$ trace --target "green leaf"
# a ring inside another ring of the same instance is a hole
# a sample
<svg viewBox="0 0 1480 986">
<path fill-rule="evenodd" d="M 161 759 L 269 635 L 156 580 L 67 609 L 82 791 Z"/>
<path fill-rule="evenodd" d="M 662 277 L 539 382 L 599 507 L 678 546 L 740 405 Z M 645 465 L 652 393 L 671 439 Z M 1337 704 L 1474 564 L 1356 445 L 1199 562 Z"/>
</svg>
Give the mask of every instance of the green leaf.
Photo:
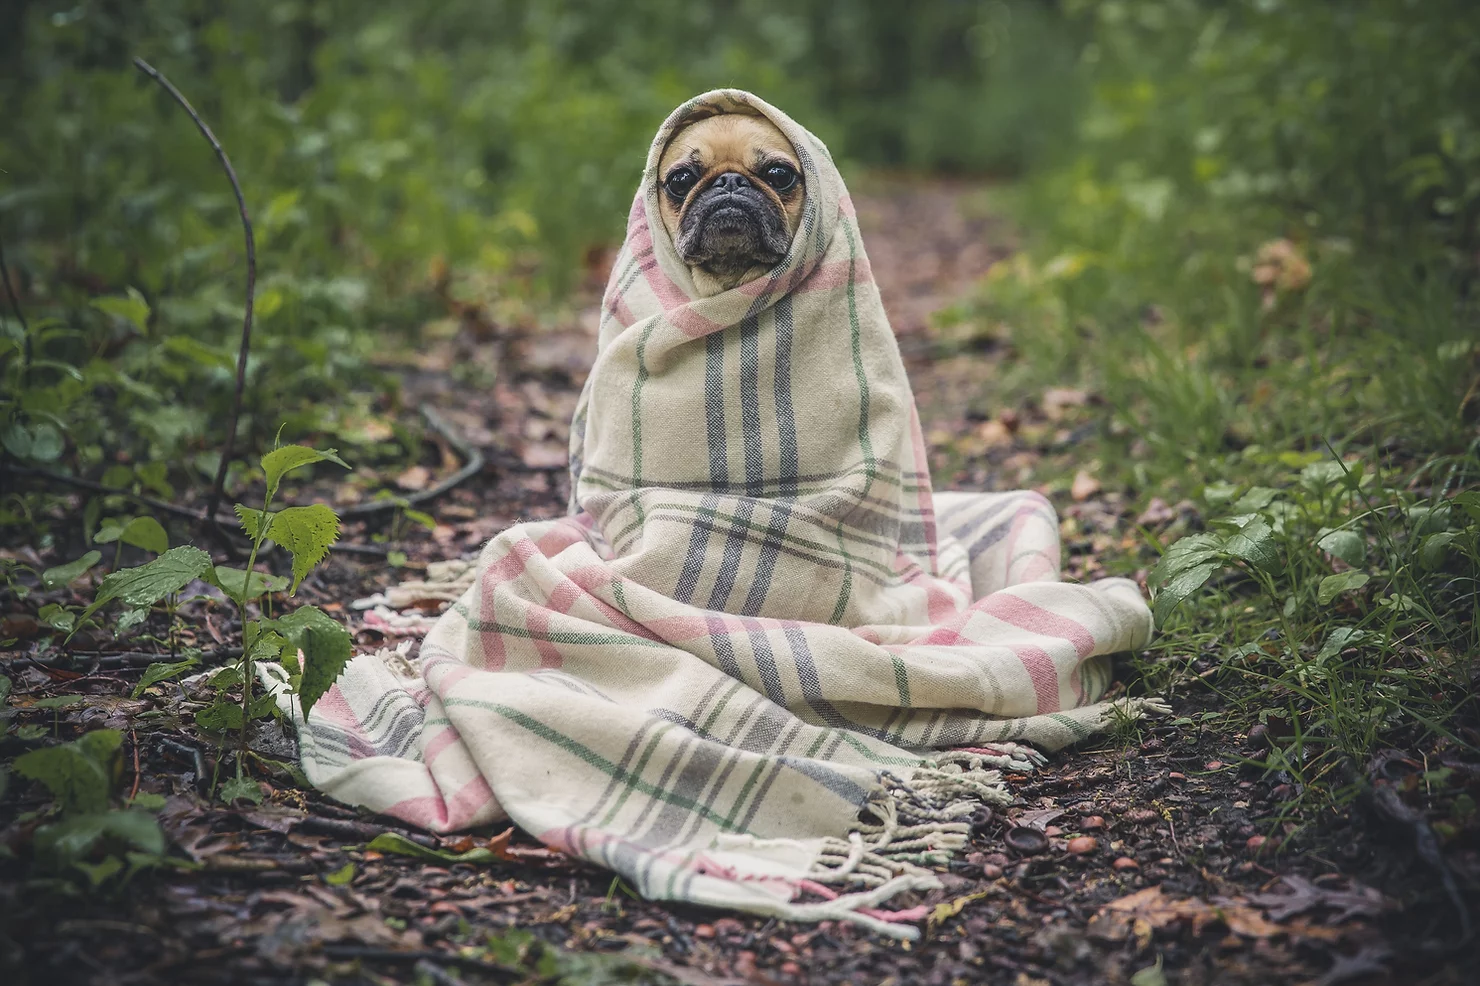
<svg viewBox="0 0 1480 986">
<path fill-rule="evenodd" d="M 234 505 L 234 510 L 245 533 L 254 541 L 258 539 L 264 515 L 264 511 L 254 509 L 239 503 Z"/>
<path fill-rule="evenodd" d="M 162 525 L 151 516 L 142 516 L 133 519 L 119 532 L 119 541 L 158 554 L 162 554 L 169 549 L 168 536 Z"/>
<path fill-rule="evenodd" d="M 276 621 L 276 629 L 303 655 L 303 668 L 298 689 L 300 705 L 306 721 L 312 707 L 340 675 L 351 658 L 353 649 L 351 639 L 346 629 L 331 617 L 312 606 L 305 606 Z"/>
<path fill-rule="evenodd" d="M 1237 485 L 1220 481 L 1206 484 L 1202 494 L 1204 500 L 1211 506 L 1222 506 L 1232 502 L 1237 491 Z"/>
<path fill-rule="evenodd" d="M 168 480 L 168 464 L 164 461 L 156 460 L 139 464 L 136 468 L 136 472 L 139 479 L 144 485 L 165 499 L 173 499 L 175 495 L 175 490 L 173 486 Z"/>
<path fill-rule="evenodd" d="M 1327 605 L 1339 595 L 1345 592 L 1360 588 L 1370 582 L 1370 577 L 1366 573 L 1353 571 L 1340 573 L 1323 578 L 1319 586 L 1317 595 L 1318 601 L 1321 605 Z"/>
<path fill-rule="evenodd" d="M 1317 547 L 1354 567 L 1360 567 L 1366 560 L 1366 542 L 1357 532 L 1350 530 L 1336 530 L 1328 533 L 1317 541 Z"/>
<path fill-rule="evenodd" d="M 123 869 L 123 863 L 118 857 L 109 855 L 98 863 L 94 864 L 81 860 L 73 860 L 72 865 L 86 875 L 91 886 L 96 888 Z"/>
<path fill-rule="evenodd" d="M 148 610 L 144 608 L 128 609 L 121 613 L 114 624 L 114 632 L 120 634 L 144 622 L 148 615 Z"/>
<path fill-rule="evenodd" d="M 292 445 L 279 448 L 263 456 L 260 462 L 266 476 L 268 500 L 275 496 L 282 478 L 288 472 L 299 467 L 323 461 L 331 461 L 347 469 L 351 468 L 337 455 L 337 450 L 331 449 L 322 451 L 299 445 Z"/>
<path fill-rule="evenodd" d="M 92 301 L 92 306 L 103 312 L 120 318 L 130 323 L 141 333 L 145 332 L 150 312 L 148 303 L 137 289 L 130 286 L 126 290 L 126 295 L 97 298 Z"/>
<path fill-rule="evenodd" d="M 58 604 L 48 604 L 40 608 L 37 614 L 38 620 L 47 626 L 64 631 L 71 631 L 77 620 L 77 614 L 63 606 Z"/>
<path fill-rule="evenodd" d="M 209 554 L 199 548 L 183 545 L 169 550 L 145 565 L 112 573 L 102 580 L 96 597 L 87 614 L 116 599 L 133 609 L 148 607 L 183 588 L 187 583 L 208 573 L 213 567 Z"/>
<path fill-rule="evenodd" d="M 1272 528 L 1264 519 L 1254 519 L 1226 539 L 1224 547 L 1228 554 L 1246 561 L 1260 569 L 1269 572 L 1277 572 L 1280 567 L 1280 560 Z"/>
<path fill-rule="evenodd" d="M 155 684 L 173 678 L 182 673 L 197 666 L 201 663 L 198 659 L 192 658 L 184 661 L 170 663 L 164 662 L 153 663 L 148 666 L 140 680 L 131 693 L 131 698 L 139 698 L 145 690 Z"/>
<path fill-rule="evenodd" d="M 1163 958 L 1159 953 L 1154 964 L 1139 970 L 1130 977 L 1130 986 L 1167 986 L 1168 981 L 1163 971 Z"/>
<path fill-rule="evenodd" d="M 349 885 L 353 880 L 356 874 L 356 865 L 352 861 L 346 863 L 340 868 L 323 876 L 324 881 L 333 886 L 342 886 Z"/>
<path fill-rule="evenodd" d="M 258 784 L 246 776 L 230 779 L 222 785 L 219 792 L 223 802 L 229 803 L 238 800 L 246 800 L 254 804 L 260 803 L 264 798 Z"/>
<path fill-rule="evenodd" d="M 271 629 L 267 629 L 260 632 L 254 637 L 250 649 L 251 659 L 257 661 L 278 659 L 287 643 L 286 639 L 282 635 Z"/>
<path fill-rule="evenodd" d="M 1254 486 L 1235 502 L 1231 509 L 1236 513 L 1250 513 L 1262 510 L 1268 506 L 1279 495 L 1279 491 L 1272 488 L 1260 486 Z"/>
<path fill-rule="evenodd" d="M 331 507 L 321 504 L 287 508 L 272 515 L 267 537 L 293 554 L 292 568 L 294 577 L 291 592 L 295 592 L 302 580 L 315 564 L 323 559 L 339 534 L 339 519 Z"/>
<path fill-rule="evenodd" d="M 234 599 L 238 600 L 244 598 L 243 587 L 247 583 L 246 600 L 256 599 L 267 592 L 280 592 L 288 587 L 288 579 L 279 576 L 253 571 L 248 581 L 246 570 L 216 566 L 206 579 L 221 589 Z"/>
<path fill-rule="evenodd" d="M 102 837 L 105 831 L 105 804 L 84 814 L 75 815 L 59 822 L 42 826 L 37 829 L 34 836 L 34 847 L 37 855 L 66 866 L 87 855 Z"/>
<path fill-rule="evenodd" d="M 46 569 L 42 574 L 41 580 L 45 588 L 54 589 L 67 586 L 98 563 L 102 557 L 100 552 L 92 550 L 72 562 Z"/>
<path fill-rule="evenodd" d="M 195 722 L 201 727 L 212 732 L 228 732 L 240 729 L 243 723 L 242 710 L 237 704 L 224 700 L 218 700 L 195 714 Z"/>
<path fill-rule="evenodd" d="M 1223 556 L 1223 539 L 1217 534 L 1206 532 L 1179 539 L 1168 548 L 1148 577 L 1148 584 L 1157 587 L 1169 581 L 1183 571 Z"/>
<path fill-rule="evenodd" d="M 1432 571 L 1441 567 L 1448 555 L 1449 546 L 1461 536 L 1461 532 L 1445 531 L 1427 535 L 1421 544 L 1418 552 L 1421 565 L 1426 569 Z"/>
<path fill-rule="evenodd" d="M 72 694 L 42 698 L 33 703 L 33 708 L 51 710 L 68 707 L 84 703 L 88 696 Z"/>
<path fill-rule="evenodd" d="M 1339 627 L 1330 632 L 1317 654 L 1315 660 L 1320 662 L 1336 656 L 1346 648 L 1358 646 L 1370 640 L 1376 639 L 1378 635 L 1370 631 L 1349 627 Z"/>
<path fill-rule="evenodd" d="M 111 767 L 122 740 L 122 733 L 116 730 L 96 730 L 73 742 L 31 751 L 15 759 L 14 768 L 20 775 L 43 784 L 61 804 L 64 814 L 99 812 L 106 809 L 111 788 Z"/>
<path fill-rule="evenodd" d="M 145 852 L 160 853 L 166 849 L 166 840 L 157 820 L 150 811 L 139 809 L 112 810 L 105 814 L 105 833 L 126 842 L 134 848 Z"/>
<path fill-rule="evenodd" d="M 1221 568 L 1221 564 L 1215 562 L 1202 564 L 1180 572 L 1155 593 L 1154 614 L 1157 624 L 1163 624 L 1179 604 L 1204 585 L 1214 572 Z"/>
<path fill-rule="evenodd" d="M 408 508 L 403 511 L 404 515 L 407 519 L 420 525 L 429 531 L 435 530 L 437 523 L 435 517 L 428 513 L 413 509 Z"/>
<path fill-rule="evenodd" d="M 1480 524 L 1480 492 L 1474 491 L 1468 491 L 1459 494 L 1452 499 L 1453 504 L 1461 507 L 1470 518 L 1472 524 Z"/>
<path fill-rule="evenodd" d="M 385 832 L 378 835 L 367 844 L 366 848 L 374 851 L 394 853 L 432 862 L 463 863 L 483 863 L 500 861 L 498 854 L 486 848 L 475 848 L 462 853 L 455 853 L 424 846 L 394 832 Z"/>
<path fill-rule="evenodd" d="M 1413 524 L 1414 535 L 1419 536 L 1443 531 L 1448 528 L 1452 513 L 1450 504 L 1442 503 L 1436 506 L 1421 504 L 1410 506 L 1406 511 Z"/>
</svg>

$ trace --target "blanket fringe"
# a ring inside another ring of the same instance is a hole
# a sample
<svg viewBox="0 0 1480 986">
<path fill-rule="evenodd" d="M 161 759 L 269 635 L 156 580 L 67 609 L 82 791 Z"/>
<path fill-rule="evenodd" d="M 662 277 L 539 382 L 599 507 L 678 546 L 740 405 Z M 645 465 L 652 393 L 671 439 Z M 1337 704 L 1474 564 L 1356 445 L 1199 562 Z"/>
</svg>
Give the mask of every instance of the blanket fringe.
<svg viewBox="0 0 1480 986">
<path fill-rule="evenodd" d="M 940 885 L 931 869 L 944 868 L 953 856 L 967 846 L 971 832 L 971 817 L 983 805 L 1006 805 L 1011 799 L 1002 780 L 1002 769 L 1029 771 L 1044 760 L 1040 753 L 1016 744 L 999 744 L 992 747 L 944 752 L 913 772 L 907 780 L 887 771 L 881 775 L 881 787 L 861 810 L 870 820 L 858 822 L 845 838 L 827 838 L 799 888 L 825 897 L 835 895 L 822 902 L 789 905 L 789 914 L 801 919 L 816 912 L 830 919 L 852 921 L 893 937 L 917 938 L 918 907 L 892 912 L 878 910 L 876 905 L 907 889 L 930 889 Z M 839 894 L 834 888 L 846 888 L 853 892 Z"/>
</svg>

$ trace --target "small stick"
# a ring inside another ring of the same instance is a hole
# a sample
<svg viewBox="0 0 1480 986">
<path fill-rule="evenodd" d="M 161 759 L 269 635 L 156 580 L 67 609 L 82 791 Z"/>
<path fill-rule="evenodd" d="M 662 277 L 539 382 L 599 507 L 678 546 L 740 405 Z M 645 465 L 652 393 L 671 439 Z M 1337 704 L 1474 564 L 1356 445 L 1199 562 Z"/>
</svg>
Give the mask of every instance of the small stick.
<svg viewBox="0 0 1480 986">
<path fill-rule="evenodd" d="M 464 465 L 449 477 L 427 489 L 402 498 L 380 500 L 346 507 L 340 513 L 341 518 L 359 517 L 397 509 L 403 506 L 412 507 L 431 500 L 454 488 L 482 470 L 485 463 L 483 454 L 460 434 L 428 404 L 422 404 L 419 409 L 428 424 L 450 444 L 464 459 Z"/>
<path fill-rule="evenodd" d="M 183 94 L 159 72 L 141 58 L 135 57 L 133 61 L 136 67 L 159 84 L 187 112 L 218 157 L 234 191 L 244 232 L 247 268 L 246 275 L 245 310 L 238 357 L 234 398 L 227 426 L 227 433 L 213 487 L 204 512 L 205 517 L 214 521 L 215 511 L 223 495 L 227 471 L 233 455 L 244 390 L 252 327 L 256 273 L 256 261 L 254 236 L 244 197 L 235 172 L 224 150 L 209 127 L 196 112 Z"/>
<path fill-rule="evenodd" d="M 139 746 L 136 731 L 131 729 L 130 734 L 133 750 L 134 779 L 128 801 L 132 802 L 138 793 L 141 778 Z"/>
<path fill-rule="evenodd" d="M 23 353 L 23 371 L 22 382 L 25 383 L 25 374 L 29 373 L 33 355 L 33 341 L 29 330 L 29 326 L 12 284 L 4 253 L 3 241 L 0 241 L 0 278 L 4 283 L 7 296 L 14 312 L 21 325 L 24 334 Z"/>
</svg>

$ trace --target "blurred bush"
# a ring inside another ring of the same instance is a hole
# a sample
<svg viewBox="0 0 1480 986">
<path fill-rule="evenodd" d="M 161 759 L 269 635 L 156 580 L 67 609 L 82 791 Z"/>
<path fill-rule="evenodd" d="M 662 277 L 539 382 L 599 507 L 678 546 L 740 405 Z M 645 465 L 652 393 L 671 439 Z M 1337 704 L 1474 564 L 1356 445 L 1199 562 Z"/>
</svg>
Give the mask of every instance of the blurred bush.
<svg viewBox="0 0 1480 986">
<path fill-rule="evenodd" d="M 256 224 L 260 273 L 247 436 L 260 445 L 288 417 L 290 433 L 351 431 L 334 397 L 366 384 L 387 388 L 367 367 L 377 328 L 416 326 L 450 294 L 549 296 L 569 286 L 589 248 L 617 240 L 651 135 L 670 108 L 697 91 L 725 84 L 752 88 L 814 126 L 843 158 L 884 166 L 1006 172 L 1019 169 L 1068 127 L 1075 49 L 1053 3 L 899 3 L 760 0 L 689 4 L 660 0 L 463 0 L 421 5 L 372 0 L 82 0 L 68 3 L 16 0 L 0 11 L 0 98 L 8 109 L 0 167 L 0 235 L 30 318 L 35 364 L 25 369 L 20 321 L 5 309 L 5 394 L 0 400 L 0 438 L 14 457 L 94 472 L 111 462 L 113 481 L 129 479 L 116 460 L 167 462 L 176 481 L 209 473 L 229 401 L 241 306 L 242 249 L 233 200 L 216 161 L 183 112 L 129 64 L 136 53 L 162 70 L 193 102 L 232 156 Z"/>
<path fill-rule="evenodd" d="M 1451 448 L 1472 440 L 1480 330 L 1473 290 L 1480 245 L 1480 7 L 1465 0 L 1346 0 L 1340 4 L 1294 0 L 1072 0 L 1065 10 L 1086 39 L 1077 68 L 1088 93 L 1070 140 L 1023 184 L 1022 211 L 1032 248 L 993 271 L 979 305 L 992 332 L 1005 328 L 1022 357 L 1022 372 L 1042 383 L 1076 372 L 1090 375 L 1122 413 L 1128 427 L 1173 463 L 1253 445 L 1396 436 L 1412 448 Z"/>
<path fill-rule="evenodd" d="M 149 59 L 189 96 L 233 157 L 257 225 L 261 276 L 246 436 L 260 446 L 286 418 L 291 437 L 315 431 L 393 459 L 403 439 L 355 428 L 370 400 L 391 401 L 394 380 L 370 367 L 381 331 L 414 329 L 453 298 L 558 298 L 593 247 L 617 240 L 648 140 L 669 108 L 700 89 L 733 84 L 758 91 L 816 130 L 847 165 L 1025 176 L 1022 198 L 1032 249 L 994 274 L 981 309 L 1010 326 L 1029 373 L 1050 378 L 1092 357 L 1113 400 L 1154 400 L 1153 437 L 1172 453 L 1259 440 L 1273 416 L 1240 393 L 1236 375 L 1260 360 L 1293 377 L 1327 356 L 1320 340 L 1376 339 L 1330 406 L 1381 409 L 1449 435 L 1460 417 L 1440 400 L 1466 372 L 1480 196 L 1480 29 L 1468 0 L 1050 0 L 897 2 L 801 0 L 454 0 L 426 5 L 370 0 L 14 0 L 0 9 L 0 99 L 8 109 L 0 159 L 0 239 L 30 323 L 29 339 L 7 305 L 0 319 L 0 438 L 8 455 L 159 490 L 209 474 L 229 400 L 241 304 L 242 254 L 232 198 L 211 154 L 180 109 L 128 63 L 134 53 Z M 1405 369 L 1374 387 L 1360 375 L 1386 359 Z"/>
</svg>

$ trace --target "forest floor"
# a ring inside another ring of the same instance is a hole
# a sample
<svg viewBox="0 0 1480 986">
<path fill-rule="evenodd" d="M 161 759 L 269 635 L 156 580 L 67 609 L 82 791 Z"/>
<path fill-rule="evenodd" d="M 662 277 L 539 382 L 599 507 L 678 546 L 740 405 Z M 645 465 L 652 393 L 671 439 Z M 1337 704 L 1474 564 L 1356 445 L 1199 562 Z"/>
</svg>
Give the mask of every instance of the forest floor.
<svg viewBox="0 0 1480 986">
<path fill-rule="evenodd" d="M 1386 825 L 1371 808 L 1287 811 L 1291 784 L 1255 766 L 1271 727 L 1235 713 L 1194 662 L 1169 684 L 1175 719 L 1143 722 L 1056 757 L 1038 773 L 1008 777 L 1015 802 L 982 829 L 922 904 L 940 905 L 922 941 L 897 943 L 843 924 L 802 925 L 635 899 L 607 871 L 543 849 L 521 834 L 492 840 L 500 861 L 476 866 L 365 849 L 380 832 L 398 831 L 432 849 L 462 851 L 499 833 L 439 841 L 349 809 L 264 768 L 261 805 L 237 808 L 207 801 L 217 749 L 194 729 L 190 688 L 163 685 L 129 697 L 151 655 L 84 640 L 69 660 L 34 618 L 47 593 L 7 602 L 3 671 L 13 682 L 12 715 L 65 737 L 104 725 L 125 730 L 124 784 L 168 798 L 160 820 L 191 869 L 149 871 L 119 890 L 70 893 L 31 880 L 16 858 L 0 859 L 0 965 L 7 983 L 751 983 L 901 986 L 987 982 L 1026 986 L 1087 984 L 1464 983 L 1478 956 L 1473 942 L 1454 946 L 1466 921 L 1414 844 L 1416 828 Z M 994 401 L 990 383 L 1003 370 L 1001 350 L 944 345 L 931 316 L 962 298 L 1012 245 L 1012 230 L 993 214 L 990 188 L 880 177 L 862 185 L 856 198 L 871 261 L 912 375 L 940 489 L 1044 488 L 1064 517 L 1067 576 L 1143 571 L 1154 559 L 1133 526 L 1173 535 L 1199 526 L 1193 504 L 1137 503 L 1098 484 L 1077 439 L 1109 412 L 1094 396 L 1066 384 L 1008 407 Z M 343 540 L 364 550 L 337 550 L 299 594 L 349 622 L 364 649 L 388 642 L 348 604 L 445 558 L 466 557 L 510 523 L 564 512 L 567 425 L 594 347 L 594 307 L 604 273 L 596 259 L 571 309 L 556 316 L 493 316 L 473 305 L 429 326 L 413 351 L 386 358 L 403 372 L 408 408 L 428 403 L 487 458 L 483 471 L 430 505 L 436 527 L 347 525 Z M 182 606 L 177 641 L 211 650 L 240 642 L 228 609 L 200 599 Z M 403 491 L 423 489 L 458 466 L 457 450 L 433 436 L 421 465 L 396 478 Z M 1426 751 L 1392 752 L 1377 769 L 1401 790 L 1430 777 Z M 0 817 L 7 846 L 25 841 L 15 816 L 38 805 L 14 798 Z M 271 728 L 257 736 L 266 755 L 291 760 L 291 742 Z M 1461 846 L 1449 864 L 1473 881 L 1477 853 Z M 37 699 L 83 695 L 74 705 L 36 708 Z M 1480 776 L 1475 764 L 1449 758 L 1444 768 Z M 397 569 L 375 554 L 387 546 L 405 555 Z M 40 567 L 60 559 L 17 547 Z"/>
</svg>

